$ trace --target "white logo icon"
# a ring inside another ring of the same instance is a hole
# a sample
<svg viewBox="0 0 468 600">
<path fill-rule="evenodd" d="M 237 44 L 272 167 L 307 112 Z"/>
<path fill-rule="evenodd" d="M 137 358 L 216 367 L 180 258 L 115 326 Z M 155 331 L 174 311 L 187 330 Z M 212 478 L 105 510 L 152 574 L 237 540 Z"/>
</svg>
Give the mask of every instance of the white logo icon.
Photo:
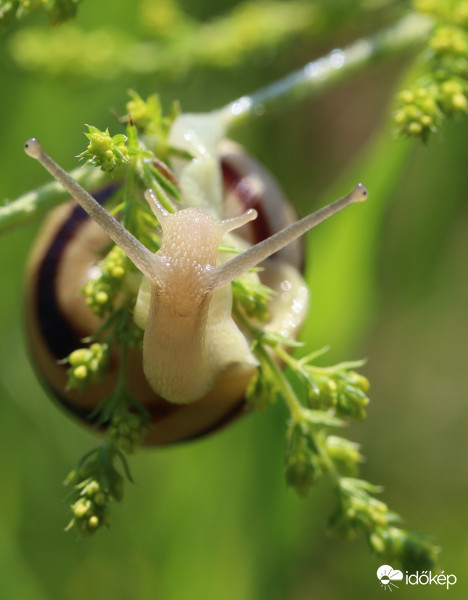
<svg viewBox="0 0 468 600">
<path fill-rule="evenodd" d="M 398 570 L 394 570 L 390 565 L 381 565 L 377 571 L 377 576 L 381 583 L 381 585 L 385 590 L 388 589 L 393 592 L 392 587 L 396 588 L 400 587 L 392 582 L 403 580 L 403 575 L 402 571 Z"/>
</svg>

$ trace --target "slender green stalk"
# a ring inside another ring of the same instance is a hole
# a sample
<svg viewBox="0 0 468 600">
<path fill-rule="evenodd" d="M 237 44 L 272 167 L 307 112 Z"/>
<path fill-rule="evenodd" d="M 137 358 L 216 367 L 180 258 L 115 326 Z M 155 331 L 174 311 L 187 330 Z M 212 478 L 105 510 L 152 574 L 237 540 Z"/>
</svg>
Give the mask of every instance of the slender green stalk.
<svg viewBox="0 0 468 600">
<path fill-rule="evenodd" d="M 0 234 L 5 233 L 18 227 L 26 224 L 70 198 L 69 194 L 61 185 L 56 182 L 51 182 L 35 190 L 28 192 L 17 199 L 1 207 L 0 208 Z M 82 186 L 86 189 L 92 190 L 97 188 L 107 181 L 109 181 L 109 175 L 99 169 L 84 166 L 71 172 L 71 176 Z"/>
<path fill-rule="evenodd" d="M 360 39 L 343 49 L 335 49 L 325 56 L 313 61 L 282 79 L 252 94 L 237 99 L 225 106 L 220 111 L 229 133 L 259 118 L 274 113 L 325 90 L 372 64 L 385 58 L 407 50 L 419 45 L 425 40 L 432 26 L 432 20 L 416 13 L 410 13 L 395 24 L 367 38 Z"/>
<path fill-rule="evenodd" d="M 284 398 L 291 415 L 292 420 L 296 423 L 302 422 L 304 418 L 303 413 L 304 410 L 292 388 L 288 380 L 268 351 L 261 343 L 256 347 L 259 353 L 268 365 L 275 377 L 277 383 L 283 393 Z"/>
</svg>

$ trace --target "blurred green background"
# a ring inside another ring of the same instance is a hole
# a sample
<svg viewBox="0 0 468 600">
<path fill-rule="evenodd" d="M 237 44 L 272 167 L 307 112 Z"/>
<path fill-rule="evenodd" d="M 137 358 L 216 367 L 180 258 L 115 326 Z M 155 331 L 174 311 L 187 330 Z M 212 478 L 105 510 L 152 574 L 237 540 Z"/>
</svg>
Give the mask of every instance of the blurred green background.
<svg viewBox="0 0 468 600">
<path fill-rule="evenodd" d="M 367 460 L 361 471 L 365 479 L 385 485 L 384 500 L 405 518 L 408 528 L 432 533 L 442 548 L 442 569 L 459 577 L 450 597 L 467 598 L 466 563 L 468 552 L 466 455 L 468 450 L 467 364 L 468 236 L 466 148 L 467 122 L 449 123 L 428 147 L 393 139 L 388 124 L 394 94 L 411 62 L 411 55 L 378 65 L 323 95 L 240 131 L 237 138 L 275 174 L 301 214 L 334 198 L 359 179 L 369 185 L 371 196 L 367 204 L 324 225 L 309 237 L 308 275 L 312 290 L 311 316 L 303 335 L 309 349 L 331 344 L 330 361 L 368 357 L 364 371 L 373 385 L 368 420 L 347 430 L 350 438 L 361 443 Z M 327 537 L 325 524 L 336 500 L 324 481 L 304 501 L 285 487 L 282 470 L 285 412 L 281 406 L 271 407 L 266 414 L 253 414 L 220 433 L 203 440 L 171 448 L 142 451 L 130 461 L 136 485 L 127 487 L 124 504 L 113 507 L 111 529 L 83 542 L 62 531 L 66 521 L 65 491 L 60 483 L 78 457 L 94 443 L 93 436 L 76 425 L 50 402 L 35 379 L 23 342 L 22 286 L 29 248 L 40 224 L 35 223 L 0 238 L 1 275 L 0 314 L 0 598 L 38 600 L 46 599 L 279 600 L 374 598 L 381 592 L 375 573 L 381 561 L 372 555 L 362 539 L 348 542 Z M 186 111 L 206 111 L 265 85 L 335 46 L 351 40 L 367 27 L 364 20 L 359 29 L 346 24 L 322 36 L 305 35 L 225 68 L 206 66 L 145 76 L 128 70 L 115 78 L 92 79 L 63 73 L 54 77 L 22 69 L 11 56 L 12 39 L 22 23 L 0 33 L 0 199 L 12 199 L 49 179 L 23 152 L 23 141 L 35 134 L 66 169 L 76 167 L 74 156 L 84 149 L 83 123 L 120 131 L 110 108 L 123 112 L 128 88 L 136 88 L 143 97 L 157 90 L 166 106 L 177 97 Z M 103 24 L 137 38 L 142 29 L 138 4 L 119 0 L 84 1 L 76 23 L 85 30 Z M 209 19 L 237 3 L 180 2 L 194 18 Z M 409 586 L 396 592 L 402 597 L 439 597 L 446 590 Z M 351 16 L 353 3 L 341 1 Z M 47 27 L 40 18 L 31 22 Z"/>
</svg>

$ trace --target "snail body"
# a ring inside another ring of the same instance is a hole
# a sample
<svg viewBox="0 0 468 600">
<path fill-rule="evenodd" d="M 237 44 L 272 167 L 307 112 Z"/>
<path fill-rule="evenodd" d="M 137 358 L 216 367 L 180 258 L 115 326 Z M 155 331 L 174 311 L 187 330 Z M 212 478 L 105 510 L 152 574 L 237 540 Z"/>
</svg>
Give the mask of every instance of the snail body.
<svg viewBox="0 0 468 600">
<path fill-rule="evenodd" d="M 47 156 L 35 138 L 26 143 L 26 152 L 41 162 L 86 210 L 92 221 L 78 208 L 62 207 L 49 221 L 34 251 L 29 278 L 29 311 L 32 316 L 28 325 L 33 355 L 40 356 L 38 367 L 67 408 L 84 419 L 112 389 L 112 374 L 88 388 L 84 394 L 71 390 L 65 393 L 66 379 L 63 366 L 56 363 L 70 352 L 70 348 L 48 340 L 47 334 L 58 329 L 63 338 L 71 330 L 76 341 L 98 329 L 96 317 L 89 319 L 82 299 L 69 300 L 82 286 L 95 259 L 95 252 L 109 236 L 127 255 L 145 277 L 135 311 L 135 322 L 144 329 L 143 371 L 137 351 L 130 356 L 130 392 L 149 412 L 155 423 L 149 434 L 148 443 L 163 444 L 195 437 L 220 426 L 242 409 L 246 387 L 257 369 L 257 362 L 249 347 L 249 341 L 232 317 L 231 281 L 286 246 L 319 222 L 353 202 L 363 200 L 367 192 L 363 186 L 357 186 L 351 194 L 319 212 L 295 223 L 290 223 L 290 210 L 286 209 L 278 233 L 276 224 L 271 231 L 267 214 L 268 192 L 283 204 L 284 198 L 271 177 L 233 145 L 224 152 L 219 143 L 220 133 L 208 128 L 210 135 L 202 137 L 207 125 L 193 117 L 174 126 L 175 134 L 195 158 L 177 173 L 186 207 L 171 214 L 160 204 L 153 191 L 148 190 L 145 196 L 162 228 L 161 248 L 155 255 L 120 225 L 95 199 L 82 189 Z M 287 335 L 299 327 L 307 308 L 305 287 L 298 270 L 300 255 L 296 246 L 283 252 L 289 258 L 279 257 L 268 262 L 264 277 L 279 291 L 287 280 L 290 292 L 288 297 L 273 300 L 272 321 L 267 325 Z M 257 210 L 244 201 L 249 194 L 235 193 L 236 181 L 231 175 L 236 168 L 245 188 L 249 176 L 259 179 L 266 196 L 260 198 L 261 222 L 267 225 L 262 236 L 252 227 L 245 235 L 255 245 L 219 264 L 218 249 L 222 239 L 233 230 L 255 221 Z M 78 322 L 70 329 L 67 318 L 60 309 L 61 324 L 51 321 L 48 333 L 39 309 L 49 267 L 56 261 L 51 296 L 56 307 L 61 297 L 76 307 L 64 311 L 74 317 L 78 315 Z M 239 216 L 223 215 L 223 199 L 233 194 L 245 212 Z M 66 272 L 69 278 L 68 292 L 58 289 L 59 280 Z M 84 242 L 89 251 L 73 251 L 69 245 Z M 68 269 L 63 262 L 67 253 L 72 261 Z M 99 190 L 98 200 L 111 191 Z"/>
</svg>

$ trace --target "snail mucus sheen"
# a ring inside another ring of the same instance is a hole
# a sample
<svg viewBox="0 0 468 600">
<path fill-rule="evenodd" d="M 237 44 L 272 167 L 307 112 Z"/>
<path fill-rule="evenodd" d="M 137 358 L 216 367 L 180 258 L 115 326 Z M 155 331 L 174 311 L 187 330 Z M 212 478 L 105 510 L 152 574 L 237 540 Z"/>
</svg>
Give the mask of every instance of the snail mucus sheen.
<svg viewBox="0 0 468 600">
<path fill-rule="evenodd" d="M 300 272 L 302 257 L 298 237 L 352 203 L 364 200 L 368 193 L 366 187 L 359 183 L 347 196 L 298 221 L 273 177 L 256 161 L 235 144 L 224 140 L 223 126 L 215 114 L 178 116 L 171 129 L 170 144 L 187 151 L 195 158 L 189 161 L 175 160 L 173 166 L 183 202 L 171 212 L 161 204 L 153 190 L 146 190 L 145 197 L 162 230 L 161 247 L 156 253 L 150 251 L 109 214 L 102 204 L 116 192 L 116 183 L 94 191 L 94 197 L 84 190 L 46 154 L 36 139 L 32 138 L 25 145 L 26 153 L 39 161 L 81 206 L 69 202 L 54 210 L 48 218 L 33 249 L 27 276 L 27 328 L 30 348 L 39 374 L 46 386 L 68 411 L 88 422 L 93 411 L 114 390 L 119 370 L 118 352 L 112 352 L 108 373 L 99 382 L 89 384 L 83 392 L 67 389 L 67 370 L 62 360 L 99 329 L 101 321 L 89 308 L 79 293 L 91 275 L 99 251 L 111 240 L 122 249 L 143 276 L 134 312 L 134 321 L 144 330 L 143 351 L 129 351 L 127 366 L 128 392 L 149 412 L 151 424 L 145 443 L 160 445 L 199 437 L 224 425 L 244 410 L 246 388 L 259 367 L 248 334 L 232 316 L 232 281 L 241 276 L 257 279 L 274 290 L 269 306 L 269 320 L 261 327 L 288 337 L 296 335 L 307 312 L 309 294 Z M 220 244 L 240 249 L 237 253 L 218 252 Z M 261 272 L 247 272 L 261 263 Z"/>
</svg>

